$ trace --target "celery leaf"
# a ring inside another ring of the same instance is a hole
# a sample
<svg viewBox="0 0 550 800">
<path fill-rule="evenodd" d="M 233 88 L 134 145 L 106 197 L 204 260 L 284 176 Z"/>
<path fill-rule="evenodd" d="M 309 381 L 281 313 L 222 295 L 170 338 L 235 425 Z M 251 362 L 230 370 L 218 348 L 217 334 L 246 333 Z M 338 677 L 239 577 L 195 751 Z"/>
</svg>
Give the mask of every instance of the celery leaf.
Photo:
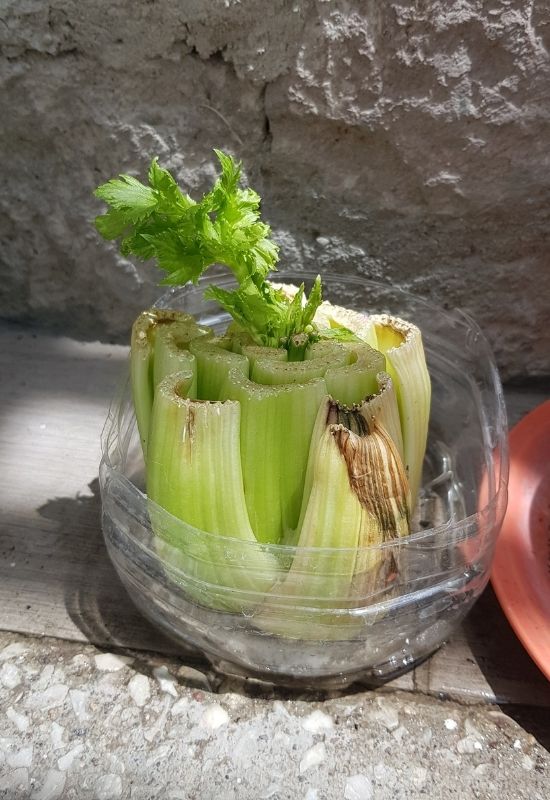
<svg viewBox="0 0 550 800">
<path fill-rule="evenodd" d="M 133 255 L 143 260 L 154 258 L 159 268 L 166 273 L 162 283 L 173 285 L 197 282 L 207 268 L 216 263 L 224 264 L 234 273 L 239 288 L 232 292 L 211 286 L 206 295 L 214 298 L 260 343 L 276 346 L 311 325 L 316 310 L 321 301 L 321 284 L 318 278 L 307 302 L 303 302 L 303 286 L 295 299 L 291 301 L 267 282 L 267 276 L 276 266 L 279 257 L 278 246 L 270 239 L 271 229 L 260 217 L 260 196 L 250 188 L 241 186 L 241 164 L 225 153 L 215 150 L 222 171 L 211 188 L 198 203 L 180 189 L 172 175 L 153 159 L 148 172 L 148 186 L 130 175 L 122 175 L 98 187 L 94 194 L 108 204 L 109 210 L 95 219 L 97 230 L 106 240 L 121 239 L 120 249 L 124 256 Z"/>
</svg>

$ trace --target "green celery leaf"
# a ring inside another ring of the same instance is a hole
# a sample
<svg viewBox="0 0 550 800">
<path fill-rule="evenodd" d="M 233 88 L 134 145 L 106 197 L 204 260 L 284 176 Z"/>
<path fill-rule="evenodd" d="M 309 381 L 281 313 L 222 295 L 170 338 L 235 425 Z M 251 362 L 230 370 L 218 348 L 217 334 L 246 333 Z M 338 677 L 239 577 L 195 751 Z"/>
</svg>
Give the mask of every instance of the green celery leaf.
<svg viewBox="0 0 550 800">
<path fill-rule="evenodd" d="M 143 260 L 154 258 L 166 274 L 162 283 L 174 285 L 197 281 L 208 267 L 217 263 L 225 264 L 235 274 L 239 288 L 232 293 L 212 287 L 207 295 L 215 298 L 259 343 L 277 346 L 309 325 L 321 300 L 320 278 L 316 281 L 308 301 L 303 305 L 303 286 L 298 297 L 291 301 L 270 286 L 266 279 L 271 270 L 275 271 L 280 249 L 271 239 L 271 229 L 260 217 L 260 196 L 249 187 L 241 187 L 241 164 L 228 155 L 216 149 L 221 171 L 212 188 L 198 203 L 182 192 L 172 175 L 153 158 L 148 171 L 148 187 L 130 175 L 121 175 L 97 188 L 95 194 L 111 207 L 106 213 L 96 218 L 96 228 L 105 239 L 121 238 L 121 252 L 126 256 L 134 255 Z"/>
<path fill-rule="evenodd" d="M 270 287 L 265 283 L 260 289 L 248 278 L 237 290 L 227 291 L 215 286 L 209 286 L 205 293 L 205 297 L 216 300 L 243 328 L 249 332 L 257 343 L 267 346 L 277 346 L 282 338 L 281 319 L 282 321 L 285 308 L 269 291 Z"/>
<path fill-rule="evenodd" d="M 96 227 L 102 237 L 108 240 L 112 240 L 118 238 L 126 231 L 129 226 L 127 215 L 122 211 L 112 208 L 105 214 L 96 217 L 95 222 Z"/>
<path fill-rule="evenodd" d="M 196 204 L 189 196 L 183 194 L 173 177 L 166 169 L 162 168 L 158 165 L 158 161 L 155 157 L 151 163 L 148 175 L 150 186 L 153 188 L 157 202 L 156 207 L 156 212 L 170 216 L 177 216 Z"/>
<path fill-rule="evenodd" d="M 350 330 L 342 326 L 331 328 L 327 328 L 319 329 L 317 333 L 319 339 L 324 340 L 331 340 L 339 342 L 362 342 L 362 339 Z"/>
<path fill-rule="evenodd" d="M 154 254 L 158 262 L 158 266 L 169 274 L 161 283 L 170 284 L 184 284 L 190 281 L 196 282 L 204 268 L 204 261 L 200 253 L 193 249 L 185 239 L 181 237 L 178 230 L 168 230 L 156 236 L 145 234 L 141 237 L 154 248 Z"/>
<path fill-rule="evenodd" d="M 118 179 L 113 179 L 100 186 L 95 190 L 94 194 L 117 210 L 124 214 L 128 223 L 140 221 L 148 216 L 154 209 L 157 202 L 153 191 L 131 175 L 120 175 Z"/>
</svg>

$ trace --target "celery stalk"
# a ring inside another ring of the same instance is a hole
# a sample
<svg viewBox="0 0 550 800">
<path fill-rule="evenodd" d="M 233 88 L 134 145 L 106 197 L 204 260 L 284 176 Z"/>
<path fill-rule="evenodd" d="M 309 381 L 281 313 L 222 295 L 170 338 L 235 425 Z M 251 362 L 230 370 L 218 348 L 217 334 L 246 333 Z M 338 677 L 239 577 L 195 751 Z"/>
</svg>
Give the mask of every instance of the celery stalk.
<svg viewBox="0 0 550 800">
<path fill-rule="evenodd" d="M 300 361 L 285 361 L 262 357 L 256 358 L 251 371 L 251 379 L 257 383 L 272 386 L 277 385 L 300 384 L 314 379 L 323 377 L 329 368 L 336 366 L 342 367 L 350 363 L 351 356 L 350 352 L 340 344 L 328 342 L 311 345 L 305 353 L 306 360 Z"/>
<path fill-rule="evenodd" d="M 387 431 L 395 446 L 399 460 L 403 463 L 403 446 L 399 414 L 396 397 L 391 378 L 385 373 L 379 373 L 376 380 L 378 391 L 374 394 L 368 397 L 361 403 L 351 408 L 330 397 L 326 398 L 319 408 L 312 434 L 308 461 L 304 483 L 302 507 L 299 523 L 294 533 L 287 536 L 286 543 L 290 545 L 296 545 L 314 480 L 314 466 L 313 462 L 318 444 L 324 434 L 327 424 L 342 424 L 351 429 L 357 428 L 357 420 L 362 418 L 371 424 L 376 422 Z"/>
<path fill-rule="evenodd" d="M 131 354 L 130 362 L 132 394 L 138 429 L 144 458 L 147 459 L 147 444 L 154 393 L 154 385 L 152 373 L 152 347 L 147 332 L 147 328 L 150 323 L 142 314 L 135 323 L 132 329 Z"/>
<path fill-rule="evenodd" d="M 328 399 L 320 408 L 310 454 L 311 489 L 304 501 L 295 557 L 284 581 L 273 588 L 257 619 L 258 624 L 274 633 L 293 638 L 345 638 L 353 635 L 354 618 L 345 617 L 345 630 L 340 616 L 322 610 L 367 605 L 389 588 L 397 564 L 391 548 L 383 549 L 379 546 L 409 534 L 409 487 L 396 446 L 381 424 L 364 409 L 351 411 Z M 281 613 L 286 605 L 289 613 Z"/>
<path fill-rule="evenodd" d="M 385 359 L 383 355 L 366 343 L 348 343 L 341 345 L 349 351 L 351 358 L 351 364 L 343 367 L 333 366 L 325 373 L 325 379 L 330 395 L 342 405 L 350 406 L 360 403 L 367 397 L 374 394 L 378 391 L 377 375 L 385 369 Z"/>
<path fill-rule="evenodd" d="M 386 355 L 387 371 L 392 379 L 397 398 L 402 429 L 404 462 L 411 490 L 412 505 L 414 509 L 421 481 L 423 463 L 427 440 L 430 408 L 431 386 L 423 348 L 420 330 L 413 324 L 398 318 L 385 315 L 373 315 L 371 318 L 374 324 L 377 340 L 377 348 Z"/>
<path fill-rule="evenodd" d="M 219 398 L 239 401 L 241 408 L 241 446 L 243 475 L 246 501 L 251 525 L 259 542 L 279 543 L 286 531 L 295 527 L 298 521 L 311 435 L 319 407 L 326 394 L 325 380 L 317 379 L 301 384 L 265 386 L 254 383 L 237 370 L 231 370 Z"/>
<path fill-rule="evenodd" d="M 257 360 L 268 360 L 282 362 L 287 362 L 288 356 L 286 349 L 252 345 L 246 345 L 239 351 L 234 348 L 235 352 L 240 352 L 249 359 L 251 373 Z"/>
<path fill-rule="evenodd" d="M 140 314 L 132 327 L 131 350 L 131 382 L 137 421 L 144 457 L 147 458 L 147 444 L 151 413 L 156 384 L 169 372 L 179 369 L 195 371 L 194 361 L 186 350 L 192 339 L 213 335 L 211 329 L 198 325 L 193 317 L 178 311 L 153 308 Z M 190 389 L 192 395 L 195 391 L 193 383 Z"/>
<path fill-rule="evenodd" d="M 148 498 L 157 505 L 150 508 L 155 533 L 172 549 L 164 548 L 163 555 L 172 566 L 184 572 L 190 581 L 189 587 L 205 595 L 208 602 L 216 604 L 215 587 L 228 587 L 244 592 L 264 591 L 275 582 L 275 560 L 258 545 L 249 522 L 244 495 L 240 451 L 240 406 L 234 402 L 201 402 L 184 397 L 189 384 L 185 374 L 177 373 L 169 376 L 160 383 L 155 394 L 150 430 L 147 481 Z M 244 601 L 237 593 L 235 601 L 238 605 Z"/>
<path fill-rule="evenodd" d="M 201 338 L 209 339 L 213 334 L 211 329 L 199 326 L 190 318 L 167 325 L 156 325 L 153 358 L 153 366 L 154 386 L 158 385 L 163 378 L 170 374 L 184 370 L 192 369 L 195 375 L 193 383 L 188 392 L 188 397 L 195 398 L 197 394 L 196 362 L 194 356 L 190 353 L 188 348 L 193 340 Z"/>
<path fill-rule="evenodd" d="M 402 463 L 404 464 L 404 449 L 397 398 L 392 379 L 387 373 L 382 372 L 377 375 L 377 392 L 364 400 L 360 407 L 363 415 L 377 421 L 389 434 L 396 447 Z"/>
<path fill-rule="evenodd" d="M 190 344 L 190 350 L 197 360 L 198 378 L 198 398 L 202 400 L 216 400 L 221 399 L 221 392 L 230 371 L 235 370 L 244 377 L 249 377 L 249 362 L 245 356 L 232 352 L 232 339 L 226 335 L 225 337 L 214 337 L 210 339 L 197 339 Z"/>
</svg>

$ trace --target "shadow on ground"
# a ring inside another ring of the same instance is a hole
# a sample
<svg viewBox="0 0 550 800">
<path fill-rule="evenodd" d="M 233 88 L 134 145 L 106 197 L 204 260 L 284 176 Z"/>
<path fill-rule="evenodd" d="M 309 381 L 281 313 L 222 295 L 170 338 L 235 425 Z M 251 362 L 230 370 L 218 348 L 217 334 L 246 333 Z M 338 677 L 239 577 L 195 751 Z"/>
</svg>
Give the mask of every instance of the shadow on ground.
<svg viewBox="0 0 550 800">
<path fill-rule="evenodd" d="M 490 584 L 464 623 L 463 628 L 474 658 L 505 713 L 514 719 L 537 739 L 541 745 L 550 751 L 550 684 L 531 659 L 521 644 L 500 608 Z M 518 676 L 521 676 L 521 684 L 524 688 L 522 696 L 518 696 Z M 518 702 L 507 702 L 512 696 L 516 698 Z"/>
<path fill-rule="evenodd" d="M 89 485 L 91 496 L 52 499 L 38 509 L 38 513 L 45 519 L 55 524 L 58 539 L 57 546 L 65 550 L 66 558 L 58 560 L 60 569 L 64 569 L 64 598 L 67 611 L 72 621 L 90 642 L 102 646 L 137 647 L 169 654 L 176 653 L 176 646 L 160 633 L 138 612 L 124 588 L 108 556 L 101 530 L 101 506 L 98 478 Z M 79 535 L 79 548 L 76 553 L 70 538 L 74 529 L 85 532 L 85 538 Z"/>
</svg>

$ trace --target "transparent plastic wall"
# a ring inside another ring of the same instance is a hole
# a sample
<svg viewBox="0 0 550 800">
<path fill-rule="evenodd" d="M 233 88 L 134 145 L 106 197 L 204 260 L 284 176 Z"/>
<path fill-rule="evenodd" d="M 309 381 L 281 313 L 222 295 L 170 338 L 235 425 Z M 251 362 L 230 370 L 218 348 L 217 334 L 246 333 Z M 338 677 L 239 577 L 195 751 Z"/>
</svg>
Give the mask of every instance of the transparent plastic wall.
<svg viewBox="0 0 550 800">
<path fill-rule="evenodd" d="M 127 380 L 111 408 L 103 435 L 103 458 L 100 472 L 104 534 L 109 554 L 125 586 L 141 611 L 174 639 L 203 653 L 221 671 L 252 675 L 269 681 L 316 686 L 344 685 L 359 678 L 374 683 L 387 680 L 431 653 L 446 640 L 477 599 L 487 582 L 496 539 L 505 510 L 508 466 L 506 416 L 499 378 L 490 349 L 475 322 L 460 311 L 445 312 L 413 296 L 387 286 L 356 278 L 334 276 L 323 279 L 326 300 L 366 313 L 391 313 L 413 321 L 421 329 L 432 383 L 432 408 L 421 492 L 411 536 L 360 552 L 313 548 L 299 553 L 303 589 L 289 597 L 282 588 L 289 566 L 296 562 L 297 548 L 244 543 L 232 537 L 221 537 L 189 527 L 149 501 L 144 493 L 144 465 Z M 334 564 L 345 564 L 348 557 L 386 563 L 392 558 L 392 578 L 388 581 L 355 580 L 328 601 L 323 590 L 324 582 L 334 579 Z M 157 305 L 193 313 L 200 322 L 222 330 L 229 319 L 212 303 L 204 302 L 202 285 L 170 291 Z M 284 272 L 277 277 L 289 283 L 312 282 L 315 274 Z M 176 527 L 181 546 L 174 549 L 163 540 L 163 529 Z M 256 579 L 252 584 L 241 577 L 253 563 Z M 220 275 L 218 285 L 231 286 L 233 281 Z"/>
</svg>

